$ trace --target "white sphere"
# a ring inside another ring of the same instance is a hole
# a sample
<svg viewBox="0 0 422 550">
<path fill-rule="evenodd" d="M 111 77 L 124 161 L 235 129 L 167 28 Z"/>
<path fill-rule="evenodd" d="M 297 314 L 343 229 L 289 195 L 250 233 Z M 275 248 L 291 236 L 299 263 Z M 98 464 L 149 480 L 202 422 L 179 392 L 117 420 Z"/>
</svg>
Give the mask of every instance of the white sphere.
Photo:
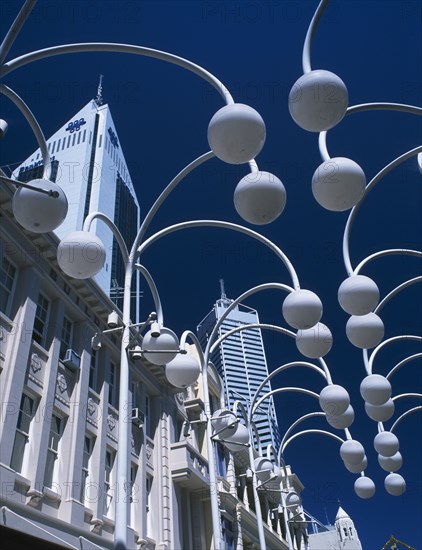
<svg viewBox="0 0 422 550">
<path fill-rule="evenodd" d="M 224 444 L 227 448 L 233 452 L 241 451 L 246 449 L 246 447 L 249 442 L 249 434 L 248 430 L 244 424 L 238 423 L 237 428 L 233 435 L 223 438 L 225 439 Z"/>
<path fill-rule="evenodd" d="M 381 468 L 388 472 L 394 472 L 398 470 L 402 467 L 403 461 L 401 453 L 397 451 L 393 456 L 389 457 L 381 456 L 383 455 L 378 455 L 378 461 Z"/>
<path fill-rule="evenodd" d="M 220 439 L 225 439 L 225 437 L 231 437 L 236 432 L 238 425 L 238 421 L 236 415 L 232 411 L 225 409 L 219 409 L 212 414 L 211 423 L 214 433 L 217 434 Z"/>
<path fill-rule="evenodd" d="M 374 447 L 377 452 L 381 455 L 385 457 L 391 457 L 397 453 L 399 449 L 399 440 L 392 432 L 384 431 L 377 434 L 374 439 Z"/>
<path fill-rule="evenodd" d="M 183 388 L 190 386 L 196 382 L 200 373 L 200 366 L 196 358 L 191 355 L 185 354 L 178 354 L 173 360 L 166 364 L 165 371 L 166 378 L 174 387 Z"/>
<path fill-rule="evenodd" d="M 94 234 L 88 231 L 76 231 L 69 234 L 62 239 L 57 249 L 57 260 L 60 267 L 64 273 L 73 278 L 80 279 L 86 279 L 94 276 L 103 268 L 106 257 L 105 247 L 102 241 Z"/>
<path fill-rule="evenodd" d="M 322 410 L 332 416 L 337 416 L 343 414 L 348 408 L 350 404 L 350 398 L 348 392 L 341 386 L 335 384 L 331 384 L 324 387 L 321 391 L 319 397 L 319 403 Z"/>
<path fill-rule="evenodd" d="M 269 480 L 273 471 L 273 466 L 272 462 L 268 459 L 263 457 L 258 457 L 254 460 L 254 464 L 256 475 L 261 482 L 264 482 Z"/>
<path fill-rule="evenodd" d="M 348 104 L 348 94 L 347 89 L 343 81 L 336 75 L 330 71 L 322 70 L 313 70 L 301 76 L 293 86 L 289 94 L 289 110 L 292 117 L 297 124 L 302 128 L 311 132 L 319 132 L 328 130 L 338 124 L 345 115 Z"/>
<path fill-rule="evenodd" d="M 360 463 L 364 460 L 365 454 L 364 448 L 360 442 L 355 440 L 347 440 L 343 442 L 340 448 L 340 454 L 343 461 L 349 463 L 347 464 L 356 465 Z"/>
<path fill-rule="evenodd" d="M 315 172 L 312 179 L 312 192 L 317 202 L 326 209 L 332 211 L 341 212 L 349 209 L 356 205 L 363 196 L 366 184 L 366 178 L 362 169 L 357 163 L 350 159 L 342 157 L 336 157 L 322 163 Z"/>
<path fill-rule="evenodd" d="M 337 429 L 346 429 L 352 425 L 355 417 L 355 414 L 352 406 L 349 405 L 345 412 L 339 415 L 333 414 L 326 412 L 326 419 L 329 425 Z"/>
<path fill-rule="evenodd" d="M 232 164 L 240 164 L 248 162 L 256 157 L 259 153 L 264 145 L 266 133 L 265 124 L 262 118 L 256 110 L 247 105 L 235 103 L 223 107 L 216 112 L 209 123 L 208 130 L 208 140 L 210 147 L 216 156 L 223 161 Z"/>
<path fill-rule="evenodd" d="M 420 173 L 422 174 L 422 152 L 420 153 L 418 153 L 417 157 L 417 161 Z"/>
<path fill-rule="evenodd" d="M 393 416 L 395 408 L 394 401 L 390 398 L 386 403 L 379 405 L 373 405 L 365 401 L 365 410 L 369 418 L 377 422 L 385 422 Z"/>
<path fill-rule="evenodd" d="M 323 310 L 322 302 L 314 292 L 303 289 L 299 289 L 288 294 L 283 303 L 282 309 L 283 317 L 288 324 L 294 328 L 299 329 L 307 329 L 312 327 L 319 322 L 322 316 Z"/>
<path fill-rule="evenodd" d="M 352 275 L 343 281 L 338 290 L 338 301 L 343 310 L 352 315 L 365 315 L 371 312 L 377 305 L 379 301 L 380 293 L 378 287 L 374 281 L 368 277 L 363 275 Z"/>
<path fill-rule="evenodd" d="M 50 190 L 58 194 L 57 198 L 23 187 L 19 187 L 13 196 L 12 204 L 14 216 L 20 225 L 29 231 L 36 233 L 46 233 L 55 229 L 63 223 L 68 211 L 68 202 L 65 194 L 61 188 L 55 183 L 45 179 L 35 179 L 27 183 L 45 190 Z"/>
<path fill-rule="evenodd" d="M 406 490 L 406 483 L 404 479 L 400 474 L 395 473 L 391 473 L 385 477 L 384 484 L 385 488 L 388 493 L 393 496 L 401 496 Z"/>
<path fill-rule="evenodd" d="M 358 316 L 351 316 L 346 325 L 346 334 L 350 342 L 357 347 L 363 349 L 375 348 L 382 340 L 384 336 L 384 324 L 380 317 L 374 313 L 367 313 L 369 314 Z"/>
<path fill-rule="evenodd" d="M 367 468 L 368 462 L 366 455 L 365 455 L 361 463 L 355 464 L 350 464 L 344 461 L 344 465 L 348 471 L 355 474 L 363 472 Z"/>
<path fill-rule="evenodd" d="M 317 358 L 325 356 L 330 350 L 332 346 L 333 338 L 329 329 L 323 323 L 317 323 L 316 325 L 308 329 L 300 330 L 297 332 L 296 339 L 296 345 L 299 351 L 305 356 L 309 358 Z"/>
<path fill-rule="evenodd" d="M 360 476 L 355 482 L 354 487 L 355 492 L 359 497 L 363 499 L 367 499 L 372 498 L 375 493 L 376 488 L 374 482 L 369 478 L 364 476 Z"/>
<path fill-rule="evenodd" d="M 175 333 L 166 327 L 161 327 L 159 336 L 153 336 L 150 331 L 144 335 L 142 343 L 142 349 L 144 352 L 144 357 L 153 364 L 158 365 L 165 365 L 174 359 L 178 354 L 178 352 L 170 353 L 168 351 L 179 350 L 179 341 Z M 153 351 L 163 350 L 165 353 L 158 353 Z M 154 352 L 149 354 L 148 351 Z"/>
<path fill-rule="evenodd" d="M 283 211 L 286 203 L 286 190 L 281 180 L 271 173 L 262 171 L 252 172 L 241 179 L 234 191 L 234 203 L 236 210 L 241 217 L 249 223 L 257 225 L 263 225 L 268 224 L 275 220 Z"/>
<path fill-rule="evenodd" d="M 361 395 L 366 402 L 371 405 L 377 406 L 385 404 L 390 399 L 392 392 L 392 388 L 388 379 L 381 375 L 377 374 L 372 374 L 365 377 L 362 381 L 360 387 L 360 391 Z"/>
</svg>

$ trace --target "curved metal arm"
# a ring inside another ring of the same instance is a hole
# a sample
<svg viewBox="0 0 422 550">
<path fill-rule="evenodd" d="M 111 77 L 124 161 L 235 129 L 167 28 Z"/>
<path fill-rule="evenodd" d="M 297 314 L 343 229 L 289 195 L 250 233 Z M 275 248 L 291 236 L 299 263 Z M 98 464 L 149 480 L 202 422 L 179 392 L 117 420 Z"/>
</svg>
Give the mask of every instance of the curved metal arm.
<svg viewBox="0 0 422 550">
<path fill-rule="evenodd" d="M 422 406 L 416 406 L 403 413 L 394 423 L 392 426 L 389 431 L 393 433 L 394 433 L 394 431 L 400 423 L 403 420 L 408 416 L 413 413 L 418 411 L 422 411 Z"/>
<path fill-rule="evenodd" d="M 324 430 L 314 429 L 308 429 L 310 430 L 305 430 L 297 433 L 290 437 L 284 444 L 282 451 L 283 452 L 289 444 L 300 436 L 313 433 L 314 434 L 318 434 L 325 435 L 334 439 L 343 444 L 345 440 L 335 434 L 332 433 Z"/>
<path fill-rule="evenodd" d="M 199 356 L 201 365 L 201 370 L 205 368 L 204 357 L 203 351 L 199 341 L 197 337 L 192 331 L 188 330 L 187 330 L 182 333 L 180 340 L 180 348 L 184 350 L 186 346 L 186 342 L 188 338 L 192 341 Z"/>
<path fill-rule="evenodd" d="M 148 285 L 153 299 L 157 315 L 157 322 L 162 326 L 164 325 L 163 312 L 162 306 L 159 294 L 153 278 L 147 269 L 143 265 L 136 263 L 134 267 L 139 271 L 140 271 Z"/>
<path fill-rule="evenodd" d="M 129 260 L 129 255 L 127 247 L 125 242 L 117 226 L 113 223 L 111 219 L 104 214 L 100 212 L 91 212 L 85 219 L 83 226 L 83 231 L 89 231 L 92 224 L 95 219 L 98 219 L 102 221 L 109 227 L 113 234 L 117 242 L 123 258 L 125 264 L 126 266 Z"/>
<path fill-rule="evenodd" d="M 419 276 L 406 281 L 399 285 L 395 288 L 388 294 L 384 298 L 378 305 L 375 309 L 374 313 L 378 314 L 387 303 L 394 297 L 402 291 L 411 286 L 418 283 L 422 282 L 422 276 Z"/>
<path fill-rule="evenodd" d="M 311 363 L 303 361 L 295 361 L 283 365 L 279 367 L 270 373 L 260 385 L 256 391 L 252 399 L 251 403 L 250 414 L 251 419 L 256 410 L 255 403 L 258 397 L 262 390 L 265 386 L 273 377 L 290 368 L 298 366 L 309 368 L 318 372 L 326 381 L 327 379 L 326 374 L 323 369 Z M 263 396 L 263 400 L 264 399 L 269 396 L 269 392 Z"/>
<path fill-rule="evenodd" d="M 397 111 L 411 114 L 422 115 L 422 108 L 416 106 L 405 104 L 382 102 L 375 102 L 371 103 L 368 103 L 351 106 L 348 107 L 344 116 L 361 112 L 378 110 L 391 111 Z M 331 160 L 331 157 L 327 148 L 326 137 L 327 139 L 327 130 L 319 133 L 319 140 L 318 142 L 320 154 L 323 161 Z"/>
<path fill-rule="evenodd" d="M 312 43 L 320 20 L 330 0 L 321 0 L 317 8 L 309 26 L 305 39 L 304 44 L 302 56 L 302 62 L 303 72 L 306 73 L 312 71 L 310 58 L 311 50 Z"/>
<path fill-rule="evenodd" d="M 417 353 L 406 358 L 401 361 L 393 367 L 386 376 L 387 379 L 390 379 L 393 375 L 397 371 L 403 366 L 408 363 L 416 359 L 422 358 L 422 353 Z"/>
<path fill-rule="evenodd" d="M 182 67 L 199 76 L 209 83 L 219 92 L 226 104 L 233 104 L 234 100 L 225 86 L 213 75 L 200 66 L 191 62 L 187 59 L 162 51 L 140 46 L 134 45 L 114 43 L 95 42 L 91 43 L 79 43 L 56 46 L 39 50 L 23 55 L 12 60 L 5 64 L 0 70 L 0 76 L 4 76 L 21 67 L 29 63 L 57 55 L 76 53 L 95 52 L 104 52 L 127 53 L 160 59 Z"/>
<path fill-rule="evenodd" d="M 363 268 L 370 262 L 375 259 L 376 259 L 390 255 L 404 255 L 420 257 L 422 258 L 422 252 L 417 250 L 407 249 L 387 249 L 385 250 L 379 251 L 366 257 L 365 259 L 360 262 L 353 272 L 354 275 L 358 275 Z"/>
<path fill-rule="evenodd" d="M 169 234 L 185 229 L 196 227 L 216 227 L 226 229 L 230 229 L 252 237 L 265 245 L 276 254 L 286 267 L 291 277 L 294 289 L 300 289 L 299 279 L 289 259 L 273 242 L 254 231 L 248 228 L 229 222 L 218 220 L 193 220 L 179 223 L 160 230 L 141 244 L 138 249 L 139 256 L 153 243 L 157 240 Z M 291 288 L 284 285 L 287 288 Z"/>
<path fill-rule="evenodd" d="M 290 392 L 295 392 L 314 397 L 314 398 L 319 399 L 319 395 L 309 390 L 303 388 L 295 387 L 281 387 L 283 388 L 278 388 L 270 391 L 257 401 L 252 411 L 251 418 L 254 413 L 263 401 L 269 397 L 281 393 Z"/>
<path fill-rule="evenodd" d="M 41 152 L 44 164 L 43 173 L 43 179 L 50 179 L 51 175 L 51 166 L 50 157 L 47 146 L 46 140 L 41 128 L 32 112 L 23 100 L 14 91 L 4 84 L 0 84 L 0 92 L 11 100 L 20 111 L 27 121 L 33 132 Z"/>
<path fill-rule="evenodd" d="M 319 416 L 326 417 L 326 413 L 321 411 L 317 411 L 309 413 L 308 413 L 304 415 L 292 423 L 290 426 L 286 431 L 282 439 L 279 450 L 279 454 L 281 457 L 281 448 L 291 432 L 293 431 L 295 427 L 304 421 L 308 420 L 309 418 L 313 418 Z"/>
<path fill-rule="evenodd" d="M 11 26 L 0 47 L 0 65 L 2 65 L 6 57 L 25 22 L 32 10 L 36 3 L 36 0 L 26 0 L 24 4 L 18 14 Z"/>
<path fill-rule="evenodd" d="M 395 159 L 381 170 L 367 185 L 363 196 L 359 203 L 353 207 L 349 215 L 345 228 L 343 239 L 343 258 L 346 270 L 349 276 L 353 274 L 353 268 L 351 263 L 349 245 L 351 229 L 356 216 L 365 199 L 369 193 L 381 179 L 397 166 L 413 156 L 417 155 L 418 153 L 422 152 L 422 146 L 419 146 L 403 154 Z"/>
<path fill-rule="evenodd" d="M 384 347 L 390 343 L 400 341 L 406 340 L 417 341 L 422 341 L 422 337 L 415 335 L 401 335 L 392 337 L 382 342 L 374 349 L 369 358 L 368 365 L 368 374 L 372 374 L 373 363 L 377 355 Z"/>
<path fill-rule="evenodd" d="M 410 392 L 401 394 L 398 395 L 393 397 L 392 400 L 395 401 L 399 399 L 408 398 L 422 398 L 422 394 L 420 393 L 415 393 Z"/>
<path fill-rule="evenodd" d="M 183 179 L 191 172 L 202 164 L 215 156 L 213 152 L 211 151 L 198 157 L 179 172 L 160 194 L 146 215 L 139 229 L 131 250 L 130 255 L 136 260 L 136 253 L 149 226 L 156 213 L 159 209 L 166 199 L 179 183 Z"/>
</svg>

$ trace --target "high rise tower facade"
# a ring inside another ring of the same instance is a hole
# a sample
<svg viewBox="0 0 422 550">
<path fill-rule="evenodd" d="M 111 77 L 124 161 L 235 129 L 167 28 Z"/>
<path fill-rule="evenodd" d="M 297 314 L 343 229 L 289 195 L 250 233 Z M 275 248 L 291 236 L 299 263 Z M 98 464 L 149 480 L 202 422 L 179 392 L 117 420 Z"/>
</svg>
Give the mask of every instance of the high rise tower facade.
<svg viewBox="0 0 422 550">
<path fill-rule="evenodd" d="M 224 382 L 226 402 L 232 407 L 234 402 L 238 399 L 245 405 L 249 406 L 259 386 L 268 375 L 268 371 L 264 346 L 260 328 L 253 328 L 241 330 L 226 338 L 214 353 L 211 358 Z M 280 437 L 273 399 L 271 397 L 263 402 L 254 416 L 254 420 L 263 450 L 270 443 L 278 450 L 280 443 Z M 218 338 L 233 329 L 241 326 L 260 323 L 257 311 L 246 306 L 239 304 L 235 309 L 231 311 L 220 327 L 218 333 Z M 213 308 L 197 327 L 198 337 L 202 345 L 204 346 L 214 326 L 226 311 L 232 302 L 226 296 L 222 285 L 221 297 L 215 304 Z M 268 382 L 263 389 L 261 395 L 271 391 L 271 386 Z"/>
<path fill-rule="evenodd" d="M 90 212 L 99 211 L 108 216 L 118 228 L 129 247 L 135 238 L 140 219 L 140 210 L 129 172 L 120 144 L 109 106 L 102 103 L 100 86 L 98 99 L 89 101 L 83 108 L 47 140 L 52 169 L 51 179 L 61 186 L 66 194 L 69 205 L 68 215 L 64 221 L 54 232 L 60 238 L 74 231 L 81 230 L 86 217 Z M 106 250 L 106 259 L 104 267 L 94 279 L 104 292 L 115 300 L 120 306 L 118 288 L 123 287 L 124 267 L 118 246 L 110 230 L 103 222 L 95 220 L 91 229 L 104 243 Z M 43 161 L 40 150 L 38 149 L 13 172 L 13 177 L 25 182 L 42 177 L 43 169 Z"/>
</svg>

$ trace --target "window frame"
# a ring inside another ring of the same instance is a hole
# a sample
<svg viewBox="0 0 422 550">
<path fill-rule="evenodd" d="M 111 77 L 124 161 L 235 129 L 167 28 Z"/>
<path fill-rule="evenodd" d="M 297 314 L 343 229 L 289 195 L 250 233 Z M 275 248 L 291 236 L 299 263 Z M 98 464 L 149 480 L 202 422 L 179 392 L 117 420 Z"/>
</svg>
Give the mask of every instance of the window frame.
<svg viewBox="0 0 422 550">
<path fill-rule="evenodd" d="M 39 292 L 36 306 L 36 311 L 35 315 L 32 335 L 32 339 L 36 341 L 41 347 L 45 348 L 48 323 L 49 322 L 51 302 L 49 298 L 42 292 Z M 42 323 L 42 332 L 39 332 L 35 325 L 38 320 Z M 38 313 L 41 308 L 45 311 L 45 319 L 41 318 Z M 41 299 L 47 303 L 47 307 L 45 308 L 40 303 Z"/>
<path fill-rule="evenodd" d="M 5 301 L 4 309 L 0 310 L 7 316 L 9 316 L 16 288 L 19 270 L 16 264 L 13 263 L 7 255 L 3 255 L 2 262 L 0 268 L 1 275 L 0 280 L 0 291 L 8 295 Z M 11 278 L 10 275 L 4 268 L 4 263 L 7 262 L 10 267 L 14 269 L 14 273 Z M 5 273 L 5 281 L 8 277 L 12 279 L 12 284 L 10 290 L 3 281 L 3 273 Z"/>
</svg>

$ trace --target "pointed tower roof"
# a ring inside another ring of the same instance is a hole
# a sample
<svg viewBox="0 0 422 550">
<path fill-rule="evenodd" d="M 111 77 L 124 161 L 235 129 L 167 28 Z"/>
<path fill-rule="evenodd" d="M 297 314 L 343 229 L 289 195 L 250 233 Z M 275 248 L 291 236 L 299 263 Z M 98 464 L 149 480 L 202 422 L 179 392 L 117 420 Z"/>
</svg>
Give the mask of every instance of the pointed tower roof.
<svg viewBox="0 0 422 550">
<path fill-rule="evenodd" d="M 340 505 L 339 507 L 336 516 L 335 521 L 337 521 L 341 519 L 351 519 L 350 517 L 344 510 Z"/>
</svg>

